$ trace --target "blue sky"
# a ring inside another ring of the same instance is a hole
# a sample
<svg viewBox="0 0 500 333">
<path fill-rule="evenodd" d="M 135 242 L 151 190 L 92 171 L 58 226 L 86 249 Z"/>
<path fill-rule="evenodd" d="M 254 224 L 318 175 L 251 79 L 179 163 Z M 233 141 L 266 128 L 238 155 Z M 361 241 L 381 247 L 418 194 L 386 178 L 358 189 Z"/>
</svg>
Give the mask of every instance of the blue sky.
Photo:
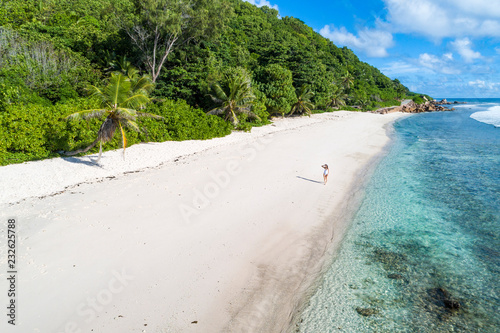
<svg viewBox="0 0 500 333">
<path fill-rule="evenodd" d="M 339 47 L 346 46 L 353 50 L 360 59 L 380 69 L 384 74 L 393 79 L 397 78 L 412 91 L 427 94 L 435 98 L 484 97 L 500 97 L 500 0 L 308 0 L 245 0 L 258 6 L 265 5 L 277 9 L 282 17 L 292 16 L 300 19 L 323 36 L 330 39 Z"/>
</svg>

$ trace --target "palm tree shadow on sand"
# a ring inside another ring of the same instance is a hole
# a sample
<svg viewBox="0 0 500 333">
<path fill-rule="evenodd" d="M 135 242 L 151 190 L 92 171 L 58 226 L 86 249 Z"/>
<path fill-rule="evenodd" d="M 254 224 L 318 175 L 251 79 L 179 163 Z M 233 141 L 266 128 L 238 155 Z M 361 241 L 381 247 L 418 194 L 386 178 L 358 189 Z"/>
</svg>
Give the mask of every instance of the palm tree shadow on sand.
<svg viewBox="0 0 500 333">
<path fill-rule="evenodd" d="M 297 178 L 311 182 L 320 184 L 324 184 L 323 182 L 309 179 L 299 176 L 296 176 Z"/>
<path fill-rule="evenodd" d="M 98 162 L 98 158 L 97 157 L 93 158 L 89 157 L 90 161 L 82 160 L 81 158 L 71 157 L 63 157 L 63 160 L 67 162 L 79 164 L 84 164 L 88 166 L 103 168 L 102 167 Z"/>
</svg>

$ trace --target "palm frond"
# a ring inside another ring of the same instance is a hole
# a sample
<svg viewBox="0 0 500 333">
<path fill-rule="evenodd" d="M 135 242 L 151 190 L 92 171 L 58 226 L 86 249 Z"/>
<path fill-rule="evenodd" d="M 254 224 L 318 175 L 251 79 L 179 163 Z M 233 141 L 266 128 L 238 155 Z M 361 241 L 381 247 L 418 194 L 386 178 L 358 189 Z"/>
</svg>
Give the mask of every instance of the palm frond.
<svg viewBox="0 0 500 333">
<path fill-rule="evenodd" d="M 143 94 L 147 96 L 154 88 L 154 84 L 151 79 L 149 75 L 142 75 L 142 76 L 137 79 L 138 80 L 135 79 L 131 80 L 132 84 L 132 89 L 134 92 L 138 92 Z"/>
<path fill-rule="evenodd" d="M 147 96 L 141 93 L 138 93 L 131 96 L 130 96 L 120 103 L 127 107 L 139 108 L 147 104 L 150 100 Z"/>
<path fill-rule="evenodd" d="M 114 111 L 113 116 L 118 119 L 124 119 L 135 120 L 137 116 L 137 114 L 136 110 L 122 107 L 119 107 Z"/>
<path fill-rule="evenodd" d="M 302 85 L 299 95 L 299 99 L 306 102 L 310 102 L 311 98 L 314 96 L 314 92 L 306 85 L 304 85 L 303 87 Z"/>
<path fill-rule="evenodd" d="M 88 91 L 89 96 L 94 97 L 95 97 L 100 100 L 101 104 L 105 105 L 107 101 L 108 103 L 108 99 L 104 93 L 101 89 L 93 85 L 87 85 L 89 86 L 85 89 Z"/>
<path fill-rule="evenodd" d="M 240 109 L 241 113 L 243 113 L 247 115 L 248 117 L 256 119 L 260 121 L 261 121 L 261 118 L 256 114 L 248 109 L 249 110 L 244 110 Z"/>
<path fill-rule="evenodd" d="M 102 109 L 93 109 L 89 110 L 85 110 L 77 112 L 76 112 L 65 117 L 66 120 L 73 120 L 86 119 L 99 118 L 106 114 L 108 110 Z"/>
<path fill-rule="evenodd" d="M 208 94 L 212 100 L 212 101 L 216 103 L 221 104 L 225 101 L 223 100 L 222 100 L 211 94 Z"/>
<path fill-rule="evenodd" d="M 123 74 L 119 73 L 112 73 L 109 84 L 104 88 L 102 92 L 108 99 L 110 104 L 114 106 L 122 103 L 127 100 L 130 89 L 131 83 Z"/>
<path fill-rule="evenodd" d="M 314 92 L 310 90 L 309 86 L 307 85 L 303 85 L 300 90 L 298 94 L 297 100 L 293 105 L 291 109 L 290 115 L 292 115 L 296 112 L 301 113 L 305 113 L 308 115 L 310 115 L 312 111 L 310 110 L 315 107 L 313 103 L 312 104 L 311 99 L 314 95 Z"/>
<path fill-rule="evenodd" d="M 216 83 L 211 86 L 212 91 L 214 92 L 215 96 L 211 95 L 210 95 L 215 102 L 219 101 L 223 101 L 228 100 L 228 97 L 224 91 L 218 83 Z M 215 100 L 216 99 L 218 100 Z"/>
<path fill-rule="evenodd" d="M 110 63 L 113 70 L 119 73 L 126 74 L 131 70 L 129 69 L 135 69 L 132 65 L 130 61 L 128 61 L 126 56 L 119 56 Z"/>
<path fill-rule="evenodd" d="M 225 113 L 226 112 L 226 108 L 216 108 L 211 110 L 206 114 L 213 115 L 220 115 Z"/>
<path fill-rule="evenodd" d="M 219 83 L 212 84 L 211 88 L 214 95 L 210 95 L 213 101 L 219 104 L 220 106 L 208 112 L 208 114 L 225 115 L 225 120 L 230 122 L 236 126 L 239 122 L 237 115 L 239 113 L 243 113 L 247 114 L 251 117 L 261 119 L 250 110 L 250 106 L 255 99 L 251 85 L 251 78 L 247 75 L 241 74 L 237 74 L 228 82 L 227 89 L 223 89 Z"/>
<path fill-rule="evenodd" d="M 87 85 L 89 86 L 85 89 L 89 91 L 89 95 L 93 96 L 96 95 L 103 95 L 102 90 L 99 88 L 93 85 Z"/>
<path fill-rule="evenodd" d="M 255 99 L 255 95 L 253 94 L 253 90 L 251 87 L 251 82 L 249 77 L 238 76 L 234 79 L 234 83 L 232 86 L 234 90 L 233 98 L 239 105 L 243 105 L 251 102 Z"/>
<path fill-rule="evenodd" d="M 139 76 L 139 70 L 131 65 L 130 63 L 130 61 L 124 69 L 123 67 L 122 73 L 125 74 L 130 81 L 135 81 Z"/>
<path fill-rule="evenodd" d="M 313 102 L 307 102 L 305 100 L 303 104 L 305 108 L 310 110 L 315 108 L 315 104 L 311 103 Z"/>
<path fill-rule="evenodd" d="M 125 126 L 132 129 L 137 132 L 142 132 L 138 125 L 135 121 L 131 120 L 125 120 L 124 123 Z"/>
<path fill-rule="evenodd" d="M 137 116 L 142 117 L 148 118 L 152 118 L 160 120 L 165 118 L 162 116 L 150 113 L 142 112 L 137 112 Z"/>
</svg>

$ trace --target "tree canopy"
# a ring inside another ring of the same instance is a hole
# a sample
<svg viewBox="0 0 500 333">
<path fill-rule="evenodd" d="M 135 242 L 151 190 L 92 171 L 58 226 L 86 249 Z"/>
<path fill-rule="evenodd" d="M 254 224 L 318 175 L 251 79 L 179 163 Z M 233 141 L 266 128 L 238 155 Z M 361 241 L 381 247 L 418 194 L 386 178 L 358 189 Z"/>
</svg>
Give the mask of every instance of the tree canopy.
<svg viewBox="0 0 500 333">
<path fill-rule="evenodd" d="M 314 112 L 340 106 L 361 106 L 365 110 L 398 104 L 398 100 L 413 94 L 397 80 L 391 80 L 374 67 L 361 61 L 348 47 L 339 48 L 296 17 L 280 17 L 278 11 L 265 6 L 260 8 L 240 0 L 5 0 L 0 3 L 0 138 L 11 135 L 16 127 L 18 140 L 0 140 L 0 156 L 20 156 L 6 161 L 21 161 L 51 156 L 57 151 L 80 147 L 91 137 L 88 128 L 73 124 L 61 125 L 62 116 L 46 117 L 54 110 L 76 111 L 101 107 L 95 97 L 89 97 L 89 85 L 102 89 L 111 82 L 110 73 L 119 69 L 135 94 L 148 95 L 153 103 L 139 106 L 147 112 L 167 114 L 166 105 L 188 118 L 197 117 L 205 132 L 197 134 L 188 129 L 186 138 L 219 136 L 227 132 L 234 118 L 205 115 L 210 111 L 222 107 L 224 98 L 212 98 L 216 85 L 230 99 L 231 91 L 226 85 L 233 74 L 245 72 L 246 95 L 254 97 L 251 105 L 242 106 L 243 114 L 238 117 L 240 129 L 265 123 L 269 115 Z M 144 119 L 149 135 L 130 133 L 130 142 L 145 140 L 165 140 L 173 137 L 169 133 L 156 133 L 165 123 L 157 124 Z M 30 133 L 22 133 L 22 119 L 42 124 Z M 169 113 L 167 118 L 174 123 L 181 120 Z M 94 128 L 100 124 L 96 121 L 87 124 Z M 201 129 L 190 120 L 188 125 Z M 219 128 L 212 128 L 207 124 L 218 124 Z M 107 147 L 117 147 L 113 140 Z"/>
</svg>

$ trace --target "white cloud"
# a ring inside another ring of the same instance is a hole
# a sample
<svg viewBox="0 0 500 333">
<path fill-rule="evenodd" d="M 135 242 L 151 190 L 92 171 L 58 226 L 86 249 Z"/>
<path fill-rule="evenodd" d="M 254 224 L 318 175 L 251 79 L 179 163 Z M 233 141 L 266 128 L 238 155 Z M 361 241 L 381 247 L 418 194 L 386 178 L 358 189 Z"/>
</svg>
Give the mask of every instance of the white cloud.
<svg viewBox="0 0 500 333">
<path fill-rule="evenodd" d="M 453 54 L 451 53 L 447 53 L 443 55 L 443 59 L 444 58 L 451 61 L 453 60 Z"/>
<path fill-rule="evenodd" d="M 271 3 L 269 1 L 265 0 L 243 0 L 257 6 L 258 7 L 267 6 L 271 8 L 275 9 L 279 11 L 278 5 L 271 5 Z"/>
<path fill-rule="evenodd" d="M 478 79 L 475 81 L 470 81 L 467 83 L 471 86 L 476 86 L 482 88 L 486 87 L 486 85 L 485 81 L 483 81 Z"/>
<path fill-rule="evenodd" d="M 388 14 L 382 19 L 376 18 L 376 28 L 366 28 L 360 29 L 356 32 L 348 31 L 343 27 L 337 28 L 332 25 L 326 25 L 320 30 L 320 34 L 341 46 L 346 46 L 355 50 L 360 51 L 371 57 L 388 57 L 388 49 L 394 45 L 392 33 L 405 33 L 423 36 L 438 43 L 444 38 L 452 38 L 456 40 L 451 43 L 453 51 L 459 54 L 465 62 L 471 62 L 482 57 L 480 53 L 473 50 L 470 39 L 489 37 L 495 38 L 500 37 L 500 0 L 495 0 L 383 0 Z M 443 56 L 453 61 L 453 53 L 448 53 Z"/>
<path fill-rule="evenodd" d="M 500 37 L 500 1 L 486 0 L 384 0 L 388 13 L 386 20 L 391 26 L 392 32 L 415 33 L 437 40 L 447 37 L 453 37 L 460 38 L 464 36 L 485 37 Z"/>
<path fill-rule="evenodd" d="M 444 0 L 442 5 L 449 6 L 456 6 L 460 10 L 464 12 L 476 15 L 498 19 L 500 16 L 500 4 L 498 1 L 486 0 L 473 0 L 475 1 L 467 0 Z"/>
<path fill-rule="evenodd" d="M 347 31 L 345 27 L 337 28 L 333 26 L 325 25 L 320 31 L 321 35 L 329 39 L 336 44 L 340 46 L 345 46 L 362 52 L 371 57 L 384 57 L 389 56 L 386 49 L 393 46 L 393 41 L 392 34 L 386 31 L 366 28 L 362 30 L 358 31 L 358 37 Z"/>
<path fill-rule="evenodd" d="M 495 88 L 500 84 L 496 83 L 488 82 L 481 80 L 477 79 L 477 80 L 468 82 L 468 85 L 472 87 L 482 88 L 486 88 L 492 90 L 499 90 Z"/>
<path fill-rule="evenodd" d="M 433 69 L 443 63 L 444 62 L 437 57 L 437 56 L 426 53 L 422 53 L 424 54 L 420 54 L 418 61 L 421 66 L 431 69 Z"/>
<path fill-rule="evenodd" d="M 432 71 L 437 73 L 448 74 L 460 74 L 460 70 L 453 67 L 451 62 L 452 60 L 452 55 L 448 53 L 443 55 L 442 57 L 438 57 L 438 56 L 426 53 L 422 53 L 419 57 L 417 61 L 419 65 Z"/>
<path fill-rule="evenodd" d="M 421 71 L 421 69 L 420 68 L 406 62 L 402 61 L 398 61 L 390 64 L 386 67 L 381 68 L 381 71 L 386 75 L 390 77 L 394 77 L 399 75 L 411 73 L 416 73 Z"/>
<path fill-rule="evenodd" d="M 461 55 L 465 62 L 471 62 L 475 59 L 477 59 L 481 58 L 481 54 L 472 50 L 472 42 L 467 38 L 463 38 L 461 39 L 457 39 L 449 44 Z"/>
</svg>

